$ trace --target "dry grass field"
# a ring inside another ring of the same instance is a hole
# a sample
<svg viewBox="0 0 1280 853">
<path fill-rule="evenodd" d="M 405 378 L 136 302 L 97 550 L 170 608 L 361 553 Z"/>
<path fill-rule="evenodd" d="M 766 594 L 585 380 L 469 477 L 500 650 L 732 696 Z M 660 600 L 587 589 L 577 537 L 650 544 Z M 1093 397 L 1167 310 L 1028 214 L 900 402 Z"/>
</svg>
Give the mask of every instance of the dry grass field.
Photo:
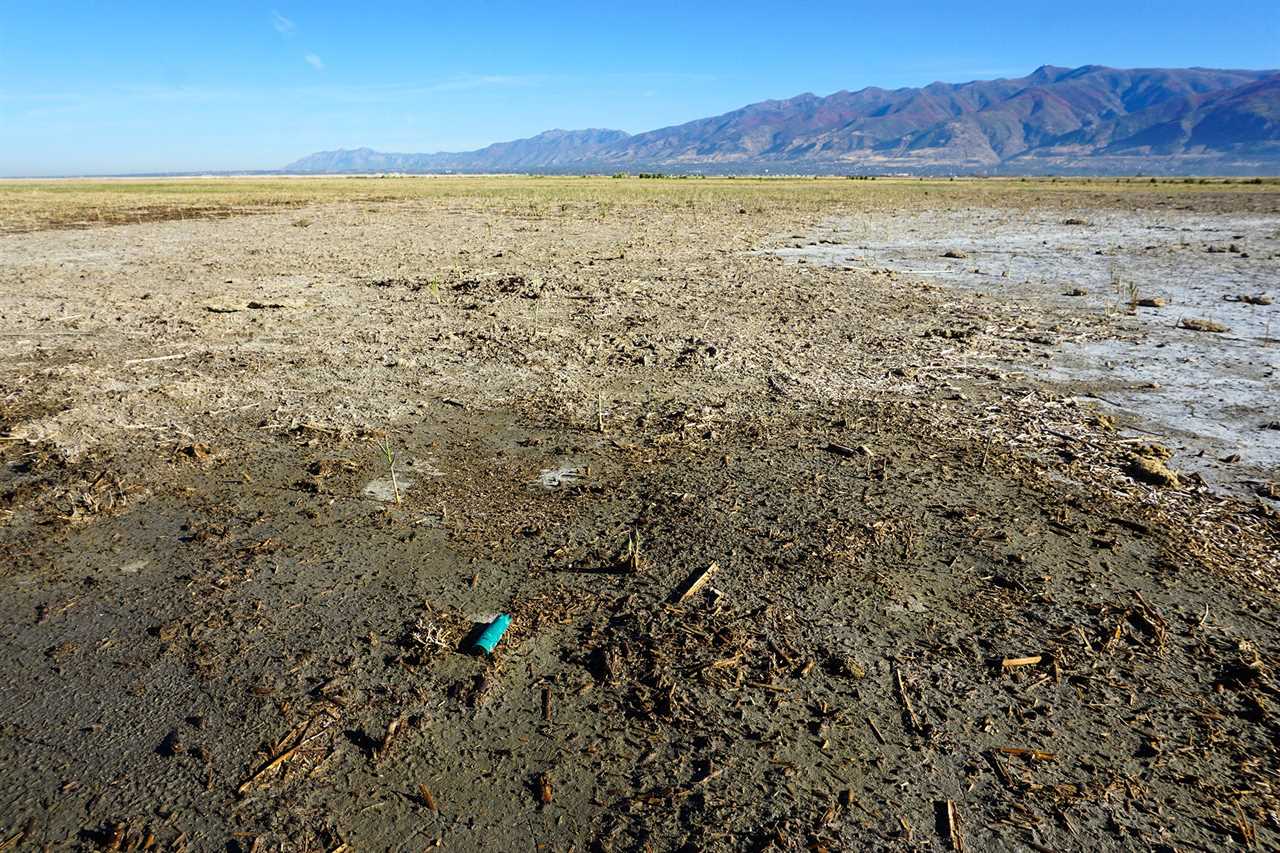
<svg viewBox="0 0 1280 853">
<path fill-rule="evenodd" d="M 953 203 L 989 205 L 1066 204 L 1141 205 L 1144 199 L 1191 204 L 1199 208 L 1272 209 L 1280 179 L 1162 179 L 1118 178 L 1036 180 L 1022 179 L 924 179 L 880 178 L 870 181 L 829 178 L 681 178 L 647 180 L 568 176 L 373 176 L 311 178 L 231 178 L 0 180 L 0 234 L 51 228 L 86 227 L 177 219 L 219 218 L 283 210 L 324 203 L 441 203 L 462 199 L 504 210 L 523 204 L 542 205 L 589 203 L 605 208 L 653 203 L 675 205 L 701 204 L 782 205 L 788 208 L 823 211 L 842 204 L 888 211 L 907 206 Z"/>
</svg>

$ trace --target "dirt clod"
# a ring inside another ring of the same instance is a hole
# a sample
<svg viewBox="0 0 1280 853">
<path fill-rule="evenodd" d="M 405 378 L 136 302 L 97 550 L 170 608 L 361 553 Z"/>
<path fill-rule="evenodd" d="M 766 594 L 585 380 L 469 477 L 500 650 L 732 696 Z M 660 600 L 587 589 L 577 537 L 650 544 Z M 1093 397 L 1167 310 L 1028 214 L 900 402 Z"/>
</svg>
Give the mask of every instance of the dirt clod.
<svg viewBox="0 0 1280 853">
<path fill-rule="evenodd" d="M 1184 318 L 1179 322 L 1182 328 L 1194 331 L 1214 333 L 1223 333 L 1229 331 L 1229 327 L 1218 322 L 1206 319 L 1198 318 Z"/>
<path fill-rule="evenodd" d="M 1147 455 L 1134 455 L 1128 462 L 1127 471 L 1135 480 L 1152 485 L 1171 488 L 1180 488 L 1181 483 L 1177 475 L 1167 467 L 1161 459 L 1155 456 Z"/>
<path fill-rule="evenodd" d="M 177 729 L 172 729 L 165 737 L 157 748 L 157 752 L 161 755 L 167 757 L 173 757 L 187 752 L 187 746 L 181 734 Z"/>
<path fill-rule="evenodd" d="M 1269 295 L 1263 294 L 1242 294 L 1237 297 L 1236 301 L 1245 304 L 1255 306 L 1268 306 L 1273 304 L 1273 299 Z"/>
</svg>

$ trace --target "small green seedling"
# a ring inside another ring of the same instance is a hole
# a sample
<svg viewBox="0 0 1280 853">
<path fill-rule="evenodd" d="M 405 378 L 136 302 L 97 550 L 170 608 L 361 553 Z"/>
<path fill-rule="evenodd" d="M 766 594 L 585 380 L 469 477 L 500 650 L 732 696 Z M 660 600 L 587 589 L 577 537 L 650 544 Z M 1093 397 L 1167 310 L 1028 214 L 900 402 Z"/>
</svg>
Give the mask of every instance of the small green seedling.
<svg viewBox="0 0 1280 853">
<path fill-rule="evenodd" d="M 398 482 L 394 466 L 395 462 L 395 453 L 388 437 L 384 437 L 376 443 L 388 465 L 393 488 L 394 501 L 397 505 L 401 505 L 401 499 L 398 487 Z"/>
</svg>

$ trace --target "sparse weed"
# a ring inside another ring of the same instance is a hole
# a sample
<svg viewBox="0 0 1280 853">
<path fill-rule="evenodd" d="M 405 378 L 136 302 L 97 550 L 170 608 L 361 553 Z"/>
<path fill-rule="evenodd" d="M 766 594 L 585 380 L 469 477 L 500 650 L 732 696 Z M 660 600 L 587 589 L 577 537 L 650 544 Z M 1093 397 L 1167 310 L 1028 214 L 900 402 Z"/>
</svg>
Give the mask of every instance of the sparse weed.
<svg viewBox="0 0 1280 853">
<path fill-rule="evenodd" d="M 398 482 L 395 470 L 395 459 L 396 455 L 391 445 L 389 437 L 384 437 L 378 440 L 377 445 L 388 466 L 392 483 L 394 499 L 397 505 L 401 504 L 401 496 L 398 487 Z"/>
<path fill-rule="evenodd" d="M 447 650 L 453 643 L 453 632 L 448 628 L 425 616 L 419 616 L 410 635 L 411 640 L 423 651 L 440 650 Z"/>
<path fill-rule="evenodd" d="M 1111 269 L 1111 285 L 1120 302 L 1128 313 L 1136 313 L 1140 297 L 1139 289 L 1136 282 L 1122 277 L 1114 265 Z"/>
</svg>

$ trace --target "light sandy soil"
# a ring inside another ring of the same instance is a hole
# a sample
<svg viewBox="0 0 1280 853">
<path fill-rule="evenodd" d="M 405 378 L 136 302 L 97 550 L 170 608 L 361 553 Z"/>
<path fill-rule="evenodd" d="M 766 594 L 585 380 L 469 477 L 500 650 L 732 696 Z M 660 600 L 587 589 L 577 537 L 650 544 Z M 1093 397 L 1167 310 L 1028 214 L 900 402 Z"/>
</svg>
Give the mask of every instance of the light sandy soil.
<svg viewBox="0 0 1280 853">
<path fill-rule="evenodd" d="M 896 183 L 464 179 L 429 197 L 340 198 L 241 216 L 96 226 L 75 210 L 44 218 L 24 200 L 23 227 L 0 237 L 0 550 L 0 765 L 0 847 L 114 849 L 365 850 L 1109 849 L 1226 849 L 1280 846 L 1276 715 L 1280 522 L 1274 499 L 1212 489 L 1176 443 L 1134 432 L 1052 370 L 1143 321 L 1098 303 L 1064 304 L 1052 247 L 1035 253 L 1045 286 L 979 288 L 908 265 L 961 244 L 977 256 L 998 249 L 969 226 L 991 216 L 1028 234 L 1076 215 L 1099 224 L 1179 205 L 1189 218 L 1276 217 L 1276 188 L 1071 187 L 972 182 Z M 777 250 L 830 238 L 856 220 L 864 263 L 796 264 Z M 514 619 L 493 658 L 466 655 L 466 638 L 498 611 Z M 910 222 L 914 256 L 884 238 Z M 682 601 L 678 591 L 710 569 L 707 583 Z M 1062 265 L 1080 261 L 1063 235 Z"/>
</svg>

